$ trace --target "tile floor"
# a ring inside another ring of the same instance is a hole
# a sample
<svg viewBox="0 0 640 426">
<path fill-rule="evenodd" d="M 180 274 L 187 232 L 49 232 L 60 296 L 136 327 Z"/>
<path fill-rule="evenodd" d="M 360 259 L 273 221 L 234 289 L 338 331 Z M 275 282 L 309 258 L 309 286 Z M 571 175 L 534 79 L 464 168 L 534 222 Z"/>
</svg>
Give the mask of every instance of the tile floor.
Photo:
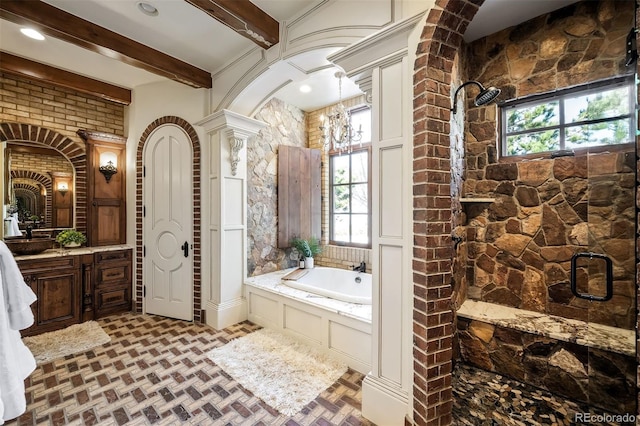
<svg viewBox="0 0 640 426">
<path fill-rule="evenodd" d="M 610 414 L 584 404 L 575 402 L 523 383 L 465 365 L 459 364 L 454 369 L 452 384 L 454 397 L 453 414 L 455 426 L 550 425 L 556 426 L 583 425 L 636 425 L 635 421 L 631 422 L 620 422 Z M 586 412 L 591 417 L 587 423 Z"/>
<path fill-rule="evenodd" d="M 90 351 L 70 356 L 40 365 L 27 381 L 27 412 L 17 419 L 6 423 L 11 426 L 36 425 L 249 425 L 321 425 L 373 425 L 360 415 L 362 374 L 350 370 L 294 417 L 282 416 L 250 393 L 206 357 L 208 350 L 260 328 L 247 322 L 221 330 L 215 330 L 208 326 L 149 315 L 123 314 L 98 320 L 102 327 L 112 338 L 111 342 Z M 507 378 L 459 364 L 454 370 L 453 383 L 454 391 L 453 424 L 457 426 L 558 425 L 577 425 L 575 414 L 587 411 L 587 407 Z M 613 422 L 590 422 L 591 425 L 621 425 Z M 591 409 L 590 414 L 604 414 Z"/>
<path fill-rule="evenodd" d="M 247 322 L 219 331 L 207 326 L 149 315 L 123 314 L 102 319 L 98 321 L 111 338 L 111 342 L 87 352 L 69 356 L 39 366 L 26 382 L 27 412 L 17 419 L 6 423 L 13 426 L 34 425 L 200 425 L 370 425 L 360 414 L 362 374 L 349 370 L 333 385 L 293 417 L 282 416 L 239 385 L 234 380 L 207 358 L 208 351 L 224 344 L 232 338 L 241 336 L 260 328 Z"/>
</svg>

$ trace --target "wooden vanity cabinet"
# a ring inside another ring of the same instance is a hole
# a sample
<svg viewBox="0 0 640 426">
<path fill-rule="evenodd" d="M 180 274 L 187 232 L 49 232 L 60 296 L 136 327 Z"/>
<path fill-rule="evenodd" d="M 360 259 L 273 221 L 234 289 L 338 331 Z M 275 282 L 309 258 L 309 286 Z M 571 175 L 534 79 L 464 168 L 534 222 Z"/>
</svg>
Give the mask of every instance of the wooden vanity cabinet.
<svg viewBox="0 0 640 426">
<path fill-rule="evenodd" d="M 96 318 L 102 317 L 110 314 L 129 311 L 131 309 L 132 263 L 131 258 L 132 250 L 119 250 L 117 251 L 111 251 L 99 252 L 94 254 L 95 283 L 94 295 L 95 293 L 95 312 Z"/>
<path fill-rule="evenodd" d="M 22 331 L 22 336 L 38 334 L 63 328 L 81 322 L 81 298 L 82 284 L 80 274 L 80 260 L 78 256 L 66 256 L 52 258 L 17 261 L 26 282 L 37 296 L 38 300 L 31 305 L 34 315 L 34 325 L 27 329 Z"/>
<path fill-rule="evenodd" d="M 34 335 L 67 327 L 67 326 L 113 314 L 131 311 L 132 275 L 132 249 L 118 249 L 72 254 L 62 256 L 21 259 L 16 259 L 25 281 L 37 296 L 37 301 L 31 305 L 35 320 L 32 326 L 20 332 L 24 336 Z"/>
</svg>

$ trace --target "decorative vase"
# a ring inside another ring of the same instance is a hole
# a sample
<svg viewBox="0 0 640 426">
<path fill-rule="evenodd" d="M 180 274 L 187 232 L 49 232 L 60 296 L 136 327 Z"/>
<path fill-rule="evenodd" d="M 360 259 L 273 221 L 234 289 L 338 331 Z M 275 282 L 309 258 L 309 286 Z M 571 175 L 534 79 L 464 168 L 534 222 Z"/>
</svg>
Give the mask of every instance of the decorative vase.
<svg viewBox="0 0 640 426">
<path fill-rule="evenodd" d="M 309 269 L 314 268 L 314 258 L 312 257 L 305 257 L 304 259 L 304 263 L 305 269 Z"/>
<path fill-rule="evenodd" d="M 79 247 L 80 245 L 80 243 L 76 242 L 72 242 L 70 243 L 64 244 L 64 247 L 67 248 L 72 248 Z"/>
</svg>

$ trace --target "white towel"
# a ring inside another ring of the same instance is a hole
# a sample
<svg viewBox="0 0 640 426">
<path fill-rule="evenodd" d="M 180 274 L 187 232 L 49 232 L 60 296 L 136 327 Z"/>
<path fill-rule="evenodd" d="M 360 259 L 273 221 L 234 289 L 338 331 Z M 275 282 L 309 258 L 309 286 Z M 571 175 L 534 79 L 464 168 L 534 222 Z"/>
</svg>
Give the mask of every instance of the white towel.
<svg viewBox="0 0 640 426">
<path fill-rule="evenodd" d="M 6 420 L 12 419 L 22 414 L 26 409 L 24 381 L 36 368 L 35 359 L 29 350 L 22 341 L 19 330 L 26 328 L 33 324 L 34 318 L 29 305 L 37 299 L 30 287 L 26 285 L 13 256 L 4 242 L 0 241 L 0 388 L 0 426 Z"/>
<path fill-rule="evenodd" d="M 22 234 L 21 229 L 20 231 L 18 221 L 15 215 L 11 215 L 8 217 L 9 221 L 7 228 L 6 230 L 5 228 L 5 236 L 9 237 L 16 236 L 21 236 Z"/>
</svg>

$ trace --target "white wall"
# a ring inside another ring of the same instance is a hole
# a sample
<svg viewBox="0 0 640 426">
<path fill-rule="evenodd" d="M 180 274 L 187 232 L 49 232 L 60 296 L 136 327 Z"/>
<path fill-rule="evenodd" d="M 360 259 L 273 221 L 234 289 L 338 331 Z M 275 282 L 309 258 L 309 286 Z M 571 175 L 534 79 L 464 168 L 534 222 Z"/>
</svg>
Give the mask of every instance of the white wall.
<svg viewBox="0 0 640 426">
<path fill-rule="evenodd" d="M 127 137 L 127 201 L 127 244 L 135 246 L 136 206 L 136 157 L 140 138 L 145 129 L 156 119 L 166 116 L 175 116 L 183 119 L 190 123 L 195 129 L 201 142 L 201 156 L 205 159 L 206 147 L 202 145 L 205 140 L 205 132 L 193 124 L 208 114 L 209 110 L 209 97 L 207 89 L 196 89 L 171 81 L 167 81 L 139 86 L 132 91 L 132 104 L 126 109 L 125 124 L 125 133 Z M 206 176 L 206 171 L 201 168 L 201 177 Z M 206 198 L 203 193 L 202 200 Z M 203 168 L 206 162 L 202 162 Z"/>
</svg>

